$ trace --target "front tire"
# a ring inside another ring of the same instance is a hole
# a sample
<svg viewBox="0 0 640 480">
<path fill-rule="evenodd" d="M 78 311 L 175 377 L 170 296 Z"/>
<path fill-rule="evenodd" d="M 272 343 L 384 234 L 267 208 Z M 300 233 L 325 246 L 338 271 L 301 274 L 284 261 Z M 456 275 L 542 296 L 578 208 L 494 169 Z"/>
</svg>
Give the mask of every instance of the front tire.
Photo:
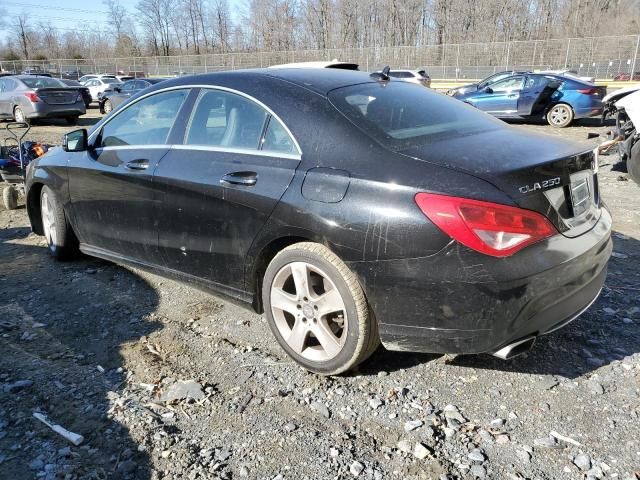
<svg viewBox="0 0 640 480">
<path fill-rule="evenodd" d="M 275 256 L 265 272 L 262 293 L 266 316 L 270 327 L 278 342 L 288 355 L 307 370 L 324 375 L 339 374 L 359 364 L 372 354 L 379 345 L 377 322 L 370 311 L 364 294 L 355 274 L 328 248 L 320 244 L 305 242 L 287 247 Z"/>
<path fill-rule="evenodd" d="M 75 257 L 78 252 L 78 241 L 67 219 L 63 208 L 55 194 L 48 186 L 42 188 L 40 199 L 40 209 L 44 236 L 45 236 L 50 254 L 57 259 L 62 260 L 67 260 Z"/>
<path fill-rule="evenodd" d="M 110 113 L 113 109 L 113 106 L 110 100 L 106 100 L 103 105 L 103 112 L 105 115 Z"/>
<path fill-rule="evenodd" d="M 564 104 L 557 104 L 550 108 L 546 115 L 547 122 L 553 127 L 562 128 L 568 127 L 572 123 L 574 119 L 574 112 L 570 105 Z"/>
</svg>

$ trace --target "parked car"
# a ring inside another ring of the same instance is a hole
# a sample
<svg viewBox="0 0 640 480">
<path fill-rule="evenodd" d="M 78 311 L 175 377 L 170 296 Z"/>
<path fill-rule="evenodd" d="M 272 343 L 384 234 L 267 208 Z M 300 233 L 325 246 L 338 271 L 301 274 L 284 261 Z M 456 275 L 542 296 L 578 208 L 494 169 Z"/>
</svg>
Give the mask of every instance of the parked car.
<svg viewBox="0 0 640 480">
<path fill-rule="evenodd" d="M 75 80 L 77 81 L 84 76 L 84 73 L 80 70 L 66 70 L 61 73 L 61 77 L 62 79 Z"/>
<path fill-rule="evenodd" d="M 115 75 L 115 78 L 119 80 L 121 82 L 126 82 L 126 81 L 134 79 L 134 77 L 129 75 Z"/>
<path fill-rule="evenodd" d="M 461 95 L 481 90 L 493 83 L 513 75 L 530 73 L 526 71 L 504 71 L 495 73 L 477 83 L 473 83 L 454 88 L 447 91 L 447 95 L 454 96 Z"/>
<path fill-rule="evenodd" d="M 86 109 L 91 105 L 92 100 L 90 92 L 88 88 L 82 85 L 76 80 L 67 79 L 63 79 L 59 80 L 67 86 L 73 87 L 77 87 L 80 91 L 84 100 Z"/>
<path fill-rule="evenodd" d="M 634 90 L 627 91 L 620 95 L 608 99 L 608 103 L 612 103 L 615 105 L 609 108 L 610 113 L 615 115 L 616 123 L 614 129 L 611 133 L 612 139 L 617 144 L 619 157 L 620 161 L 625 163 L 630 177 L 640 186 L 640 86 Z"/>
<path fill-rule="evenodd" d="M 613 77 L 614 82 L 615 81 L 630 81 L 631 79 L 631 74 L 629 73 L 620 73 Z M 633 81 L 640 81 L 640 72 L 634 72 L 633 77 Z"/>
<path fill-rule="evenodd" d="M 99 106 L 101 113 L 107 114 L 134 95 L 141 91 L 167 79 L 159 78 L 155 78 L 153 79 L 140 79 L 127 81 L 120 85 L 114 85 L 109 89 L 104 92 L 99 101 Z"/>
<path fill-rule="evenodd" d="M 91 97 L 93 102 L 99 102 L 103 93 L 108 89 L 123 83 L 115 78 L 109 77 L 101 77 L 99 78 L 94 78 L 87 81 L 82 84 L 89 89 Z"/>
<path fill-rule="evenodd" d="M 547 74 L 567 77 L 571 79 L 577 80 L 589 83 L 595 83 L 595 77 L 589 76 L 580 76 L 576 70 L 562 69 L 554 70 L 536 71 L 535 73 Z"/>
<path fill-rule="evenodd" d="M 444 95 L 401 82 L 380 81 L 366 72 L 303 68 L 227 72 L 171 79 L 146 89 L 92 127 L 67 133 L 60 148 L 31 163 L 27 175 L 27 207 L 33 231 L 45 236 L 50 254 L 60 260 L 80 252 L 178 277 L 228 295 L 266 313 L 268 324 L 284 351 L 309 370 L 325 374 L 341 373 L 366 359 L 381 342 L 390 350 L 462 353 L 488 352 L 505 359 L 530 349 L 536 337 L 567 324 L 595 302 L 603 285 L 611 252 L 611 217 L 598 195 L 598 178 L 594 152 L 577 143 L 518 129 Z"/>
<path fill-rule="evenodd" d="M 23 75 L 41 75 L 47 73 L 41 66 L 29 66 L 25 67 L 21 73 Z"/>
<path fill-rule="evenodd" d="M 359 65 L 355 63 L 338 61 L 339 60 L 335 59 L 331 61 L 315 61 L 292 63 L 277 65 L 270 66 L 269 68 L 277 69 L 294 68 L 292 69 L 307 68 L 330 68 L 335 69 L 354 70 L 358 70 Z"/>
<path fill-rule="evenodd" d="M 79 88 L 68 87 L 59 80 L 44 76 L 22 75 L 13 76 L 0 78 L 0 117 L 26 123 L 36 119 L 53 118 L 65 118 L 69 124 L 76 124 L 79 116 L 86 112 L 84 101 Z"/>
<path fill-rule="evenodd" d="M 387 75 L 393 79 L 398 81 L 402 81 L 419 85 L 427 87 L 431 87 L 431 79 L 425 70 L 407 70 L 398 69 L 394 70 L 388 70 Z"/>
<path fill-rule="evenodd" d="M 84 84 L 90 80 L 100 78 L 111 78 L 115 79 L 116 77 L 115 75 L 111 74 L 89 74 L 82 76 L 78 81 L 82 84 Z"/>
<path fill-rule="evenodd" d="M 601 116 L 603 111 L 602 99 L 606 93 L 606 88 L 562 76 L 526 73 L 511 75 L 492 83 L 482 89 L 463 94 L 454 94 L 453 96 L 499 118 L 546 119 L 549 124 L 555 127 L 567 127 L 576 119 Z"/>
</svg>

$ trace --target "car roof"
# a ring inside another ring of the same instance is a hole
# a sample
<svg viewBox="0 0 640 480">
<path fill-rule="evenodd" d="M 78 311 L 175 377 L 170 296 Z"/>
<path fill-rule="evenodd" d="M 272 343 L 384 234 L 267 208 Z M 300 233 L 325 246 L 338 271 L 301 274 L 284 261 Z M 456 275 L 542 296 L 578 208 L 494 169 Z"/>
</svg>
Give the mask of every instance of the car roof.
<svg viewBox="0 0 640 480">
<path fill-rule="evenodd" d="M 168 79 L 158 89 L 174 86 L 202 85 L 241 86 L 243 82 L 261 77 L 277 79 L 297 85 L 307 90 L 323 95 L 335 89 L 356 84 L 375 83 L 368 72 L 351 70 L 333 69 L 287 68 L 279 69 L 269 68 L 252 69 L 216 72 L 184 76 Z"/>
<path fill-rule="evenodd" d="M 301 68 L 330 68 L 352 70 L 357 70 L 359 66 L 358 64 L 349 62 L 343 62 L 336 60 L 331 61 L 316 61 L 293 63 L 284 64 L 278 65 L 274 65 L 267 68 L 277 69 L 294 68 L 292 69 Z"/>
</svg>

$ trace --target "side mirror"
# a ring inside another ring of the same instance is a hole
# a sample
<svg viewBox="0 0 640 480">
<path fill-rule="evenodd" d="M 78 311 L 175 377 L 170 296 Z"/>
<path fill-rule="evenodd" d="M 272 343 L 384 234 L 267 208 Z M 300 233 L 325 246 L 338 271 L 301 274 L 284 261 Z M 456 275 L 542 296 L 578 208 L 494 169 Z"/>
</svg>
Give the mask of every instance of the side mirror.
<svg viewBox="0 0 640 480">
<path fill-rule="evenodd" d="M 64 151 L 71 152 L 80 152 L 88 150 L 88 133 L 86 129 L 80 129 L 68 133 L 63 136 L 62 143 L 62 147 Z"/>
<path fill-rule="evenodd" d="M 484 92 L 488 94 L 492 94 L 493 93 L 493 89 L 490 87 L 486 87 L 484 90 Z"/>
</svg>

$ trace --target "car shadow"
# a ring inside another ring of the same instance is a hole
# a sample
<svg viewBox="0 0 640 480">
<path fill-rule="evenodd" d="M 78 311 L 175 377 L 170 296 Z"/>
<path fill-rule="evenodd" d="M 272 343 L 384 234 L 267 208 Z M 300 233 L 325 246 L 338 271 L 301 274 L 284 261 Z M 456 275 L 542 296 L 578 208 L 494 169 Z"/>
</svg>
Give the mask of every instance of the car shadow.
<svg viewBox="0 0 640 480">
<path fill-rule="evenodd" d="M 538 337 L 532 349 L 523 355 L 507 360 L 502 360 L 488 354 L 451 356 L 444 361 L 450 365 L 469 368 L 531 374 L 554 375 L 571 379 L 583 376 L 611 363 L 640 352 L 640 305 L 637 300 L 640 296 L 640 286 L 637 281 L 638 263 L 631 259 L 640 257 L 640 241 L 624 235 L 615 235 L 614 239 L 616 256 L 611 258 L 605 285 L 597 301 L 581 316 L 565 327 L 549 334 Z M 354 373 L 374 375 L 381 371 L 393 371 L 409 368 L 434 361 L 442 355 L 390 352 L 382 347 Z"/>
<path fill-rule="evenodd" d="M 31 479 L 47 471 L 47 478 L 97 478 L 150 479 L 152 474 L 149 457 L 139 442 L 132 438 L 126 426 L 114 419 L 108 412 L 120 397 L 127 380 L 127 368 L 120 350 L 125 346 L 135 348 L 140 339 L 161 328 L 153 316 L 159 303 L 158 294 L 145 280 L 128 270 L 100 260 L 83 257 L 71 262 L 59 262 L 50 257 L 39 237 L 30 237 L 29 227 L 0 229 L 0 345 L 0 447 L 0 478 Z M 46 413 L 52 421 L 73 432 L 83 435 L 86 440 L 77 448 L 32 417 L 35 411 Z M 25 388 L 6 391 L 9 386 L 20 380 L 34 382 Z M 119 405 L 124 409 L 137 407 L 128 399 Z M 156 418 L 147 418 L 161 424 Z"/>
</svg>

